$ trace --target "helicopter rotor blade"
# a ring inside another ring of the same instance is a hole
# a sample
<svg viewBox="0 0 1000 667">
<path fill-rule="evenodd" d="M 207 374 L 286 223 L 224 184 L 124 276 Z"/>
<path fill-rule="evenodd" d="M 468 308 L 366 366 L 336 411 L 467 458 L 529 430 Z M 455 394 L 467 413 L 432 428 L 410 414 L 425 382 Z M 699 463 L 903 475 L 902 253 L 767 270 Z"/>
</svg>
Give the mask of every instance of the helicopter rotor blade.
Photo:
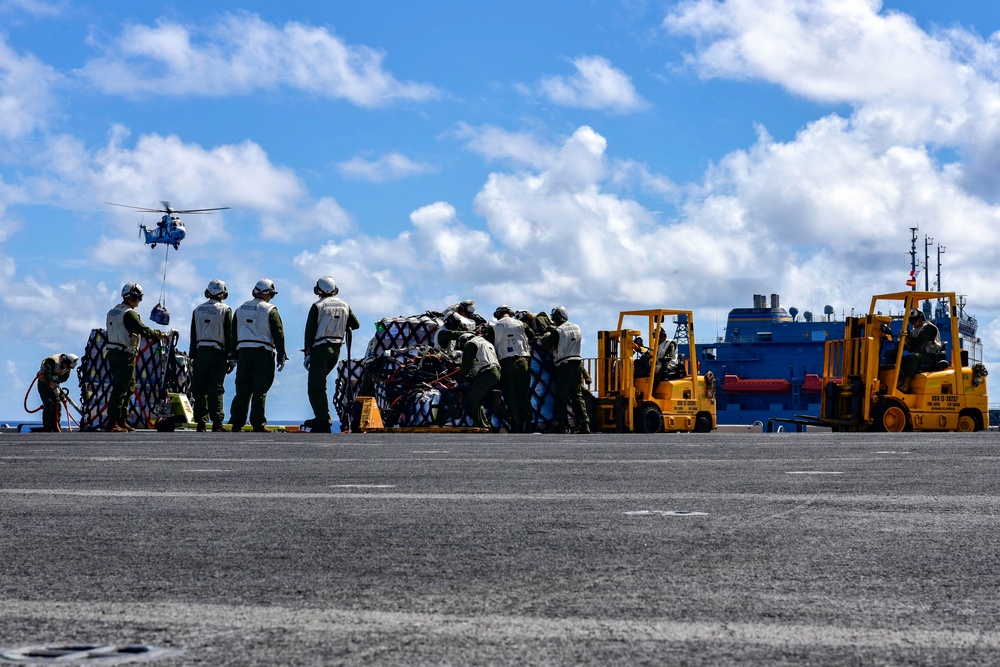
<svg viewBox="0 0 1000 667">
<path fill-rule="evenodd" d="M 194 209 L 184 210 L 176 210 L 172 213 L 183 214 L 196 214 L 209 213 L 220 210 L 229 210 L 231 207 L 219 207 L 215 208 Z"/>
<path fill-rule="evenodd" d="M 161 209 L 154 209 L 121 204 L 114 203 L 110 202 L 103 202 L 106 204 L 122 207 L 128 208 L 144 212 L 167 212 Z"/>
<path fill-rule="evenodd" d="M 171 208 L 169 201 L 161 201 L 165 208 L 161 209 L 155 209 L 115 203 L 111 202 L 103 202 L 106 204 L 127 208 L 143 212 L 160 213 L 165 213 L 169 215 L 182 214 L 210 214 L 216 211 L 223 210 L 229 210 L 231 207 L 221 207 L 183 210 L 175 210 Z"/>
</svg>

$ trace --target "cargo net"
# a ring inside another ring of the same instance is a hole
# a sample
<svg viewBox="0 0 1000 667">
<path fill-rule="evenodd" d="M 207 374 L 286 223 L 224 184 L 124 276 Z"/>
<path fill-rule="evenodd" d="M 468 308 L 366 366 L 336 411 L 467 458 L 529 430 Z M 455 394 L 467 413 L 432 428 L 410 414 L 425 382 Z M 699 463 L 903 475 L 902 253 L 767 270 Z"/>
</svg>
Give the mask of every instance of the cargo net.
<svg viewBox="0 0 1000 667">
<path fill-rule="evenodd" d="M 181 393 L 191 399 L 190 388 L 192 375 L 190 358 L 184 353 L 176 349 L 177 333 L 173 331 L 169 343 L 164 344 L 159 340 L 141 339 L 135 365 L 136 388 L 128 404 L 127 421 L 136 428 L 150 428 L 157 404 L 165 400 L 167 393 Z M 82 430 L 99 430 L 106 426 L 108 403 L 112 387 L 110 365 L 104 357 L 107 341 L 106 330 L 94 329 L 90 334 L 84 355 L 77 369 L 81 398 L 82 417 L 80 423 Z"/>
<path fill-rule="evenodd" d="M 342 360 L 338 366 L 334 406 L 342 425 L 350 424 L 356 428 L 359 412 L 358 395 L 375 397 L 385 427 L 452 426 L 472 426 L 472 421 L 465 413 L 465 397 L 468 386 L 460 379 L 461 352 L 452 347 L 441 349 L 435 345 L 436 335 L 444 321 L 435 314 L 414 317 L 386 318 L 376 324 L 376 333 L 370 341 L 363 359 Z M 530 365 L 532 413 L 530 423 L 534 431 L 550 430 L 554 400 L 554 365 L 550 353 L 541 351 L 539 343 L 534 341 Z M 494 429 L 510 428 L 498 386 L 483 402 L 486 414 Z M 576 422 L 571 406 L 568 410 L 568 420 L 574 427 Z"/>
</svg>

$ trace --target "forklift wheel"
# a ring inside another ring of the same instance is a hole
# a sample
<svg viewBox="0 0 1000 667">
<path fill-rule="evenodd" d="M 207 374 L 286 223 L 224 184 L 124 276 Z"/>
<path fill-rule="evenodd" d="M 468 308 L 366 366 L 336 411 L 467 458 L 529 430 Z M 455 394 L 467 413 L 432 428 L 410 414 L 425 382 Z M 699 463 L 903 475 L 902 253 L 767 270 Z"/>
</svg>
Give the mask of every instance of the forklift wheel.
<svg viewBox="0 0 1000 667">
<path fill-rule="evenodd" d="M 957 427 L 957 431 L 962 432 L 973 432 L 979 430 L 978 421 L 975 416 L 968 411 L 964 411 L 959 417 Z"/>
<path fill-rule="evenodd" d="M 903 432 L 906 428 L 908 420 L 908 416 L 906 407 L 894 401 L 884 401 L 876 407 L 873 416 L 873 426 L 874 430 L 882 432 Z"/>
<path fill-rule="evenodd" d="M 656 405 L 648 404 L 640 409 L 638 417 L 636 421 L 636 430 L 643 433 L 649 433 L 651 434 L 663 432 L 663 416 L 661 411 Z"/>
<path fill-rule="evenodd" d="M 712 429 L 712 424 L 710 416 L 701 413 L 696 419 L 694 432 L 699 433 L 709 433 Z"/>
</svg>

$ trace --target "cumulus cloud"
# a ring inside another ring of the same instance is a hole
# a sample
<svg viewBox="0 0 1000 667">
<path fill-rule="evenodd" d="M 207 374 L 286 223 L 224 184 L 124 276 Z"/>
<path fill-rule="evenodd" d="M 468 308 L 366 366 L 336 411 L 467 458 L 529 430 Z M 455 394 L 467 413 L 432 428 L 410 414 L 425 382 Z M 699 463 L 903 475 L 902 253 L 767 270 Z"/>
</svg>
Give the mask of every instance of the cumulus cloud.
<svg viewBox="0 0 1000 667">
<path fill-rule="evenodd" d="M 154 134 L 141 135 L 132 146 L 127 128 L 116 126 L 104 146 L 92 152 L 72 137 L 62 136 L 52 138 L 42 156 L 49 173 L 27 181 L 32 196 L 72 208 L 82 201 L 102 201 L 156 209 L 164 199 L 177 209 L 229 206 L 233 210 L 185 217 L 190 232 L 184 243 L 193 246 L 229 238 L 226 221 L 235 218 L 246 220 L 255 213 L 259 220 L 259 233 L 263 238 L 288 242 L 313 234 L 343 234 L 352 224 L 349 214 L 331 197 L 311 198 L 304 184 L 291 168 L 274 164 L 261 146 L 251 141 L 208 148 L 182 141 L 179 137 Z M 116 238 L 134 237 L 137 222 L 154 223 L 159 214 L 141 213 L 124 208 L 107 207 L 106 218 Z M 96 250 L 107 262 L 118 250 L 109 241 Z"/>
<path fill-rule="evenodd" d="M 585 56 L 572 60 L 577 72 L 571 76 L 547 76 L 542 79 L 538 87 L 542 95 L 551 101 L 560 105 L 581 108 L 602 110 L 618 113 L 625 113 L 637 111 L 647 108 L 648 104 L 637 92 L 630 77 L 612 65 L 608 59 L 598 56 Z"/>
<path fill-rule="evenodd" d="M 261 236 L 265 239 L 287 242 L 300 242 L 304 238 L 315 238 L 319 235 L 338 236 L 343 234 L 351 228 L 352 222 L 350 215 L 332 197 L 323 197 L 308 206 L 300 206 L 282 211 L 280 216 L 268 213 L 261 217 Z"/>
<path fill-rule="evenodd" d="M 0 35 L 0 137 L 11 139 L 20 138 L 45 125 L 55 106 L 52 90 L 61 80 L 61 76 L 51 67 L 30 54 L 21 56 L 8 46 L 5 39 Z"/>
<path fill-rule="evenodd" d="M 228 14 L 213 26 L 202 30 L 163 20 L 154 26 L 132 25 L 111 46 L 107 54 L 91 60 L 79 72 L 104 92 L 125 95 L 148 94 L 182 96 L 197 95 L 212 96 L 250 93 L 287 87 L 334 99 L 344 99 L 363 107 L 376 107 L 398 99 L 424 101 L 439 94 L 433 86 L 398 80 L 383 68 L 384 52 L 362 45 L 351 45 L 324 28 L 292 21 L 277 27 L 253 14 Z"/>
<path fill-rule="evenodd" d="M 509 160 L 516 164 L 521 164 L 536 168 L 544 168 L 552 162 L 557 150 L 527 133 L 512 132 L 493 126 L 474 127 L 466 123 L 460 123 L 456 131 L 456 136 L 467 141 L 467 148 L 490 160 Z"/>
<path fill-rule="evenodd" d="M 375 315 L 419 313 L 428 308 L 443 307 L 458 285 L 471 296 L 489 303 L 511 302 L 530 309 L 549 308 L 561 302 L 581 311 L 578 318 L 597 327 L 598 313 L 606 316 L 609 308 L 665 304 L 678 290 L 697 292 L 711 271 L 721 276 L 739 264 L 745 270 L 759 258 L 759 251 L 748 247 L 755 230 L 727 228 L 729 238 L 720 238 L 715 226 L 660 219 L 639 203 L 614 192 L 614 169 L 609 167 L 607 140 L 592 128 L 585 125 L 556 143 L 494 127 L 462 128 L 469 149 L 512 162 L 512 170 L 491 172 L 475 200 L 476 213 L 486 222 L 483 230 L 459 220 L 455 207 L 440 201 L 413 211 L 408 230 L 393 238 L 370 236 L 328 242 L 319 251 L 300 253 L 295 264 L 309 278 L 329 272 L 341 282 L 342 290 Z"/>
<path fill-rule="evenodd" d="M 422 312 L 427 309 L 445 307 L 439 300 L 457 284 L 486 279 L 502 274 L 509 266 L 499 254 L 490 235 L 483 231 L 470 228 L 459 220 L 455 208 L 446 202 L 436 202 L 413 211 L 410 216 L 411 228 L 394 238 L 355 235 L 343 241 L 330 241 L 315 252 L 304 252 L 295 257 L 295 264 L 304 275 L 314 280 L 316 276 L 327 274 L 335 276 L 344 293 L 364 304 L 364 312 L 379 318 L 392 314 Z"/>
<path fill-rule="evenodd" d="M 950 46 L 922 31 L 911 17 L 895 11 L 880 13 L 881 0 L 690 0 L 680 4 L 668 14 L 663 24 L 673 32 L 698 38 L 698 50 L 688 59 L 704 76 L 741 77 L 765 80 L 782 86 L 799 95 L 827 102 L 856 102 L 879 99 L 918 100 L 927 103 L 948 103 L 962 94 L 964 73 L 949 59 Z"/>
<path fill-rule="evenodd" d="M 690 0 L 675 7 L 664 20 L 664 26 L 675 34 L 695 37 L 695 48 L 686 61 L 704 76 L 762 80 L 781 86 L 792 93 L 822 103 L 848 103 L 854 106 L 853 122 L 856 131 L 878 146 L 925 144 L 957 149 L 965 160 L 952 168 L 970 190 L 989 197 L 1000 194 L 995 174 L 1000 165 L 1000 120 L 996 111 L 1000 106 L 1000 34 L 985 38 L 958 26 L 927 33 L 910 17 L 897 11 L 884 11 L 878 0 L 726 0 Z"/>
<path fill-rule="evenodd" d="M 346 177 L 378 183 L 431 173 L 435 170 L 433 166 L 425 161 L 417 162 L 398 152 L 391 152 L 372 160 L 359 156 L 338 164 L 338 170 Z"/>
</svg>

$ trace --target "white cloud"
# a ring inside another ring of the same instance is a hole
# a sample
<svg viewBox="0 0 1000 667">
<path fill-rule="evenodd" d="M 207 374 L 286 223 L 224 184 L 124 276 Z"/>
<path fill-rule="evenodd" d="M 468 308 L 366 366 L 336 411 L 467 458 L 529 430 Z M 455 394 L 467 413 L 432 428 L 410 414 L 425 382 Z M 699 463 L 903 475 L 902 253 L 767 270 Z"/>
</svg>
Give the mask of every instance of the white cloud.
<svg viewBox="0 0 1000 667">
<path fill-rule="evenodd" d="M 687 61 L 704 76 L 757 79 L 773 83 L 793 93 L 823 103 L 851 103 L 855 108 L 852 121 L 856 131 L 882 150 L 892 145 L 955 147 L 963 153 L 964 164 L 953 167 L 968 189 L 992 197 L 1000 192 L 995 174 L 1000 165 L 1000 85 L 1000 34 L 986 40 L 958 26 L 932 33 L 923 32 L 911 17 L 896 11 L 882 12 L 879 0 L 693 0 L 679 4 L 666 18 L 663 24 L 674 33 L 695 36 L 697 47 Z"/>
<path fill-rule="evenodd" d="M 261 237 L 265 239 L 300 243 L 306 238 L 313 238 L 318 242 L 322 240 L 318 235 L 342 235 L 352 227 L 351 218 L 333 198 L 325 197 L 308 206 L 299 207 L 282 211 L 281 215 L 266 214 L 261 217 Z"/>
<path fill-rule="evenodd" d="M 384 53 L 366 46 L 350 45 L 324 28 L 291 21 L 282 27 L 270 24 L 251 14 L 229 14 L 211 28 L 200 31 L 161 19 L 156 26 L 132 25 L 105 55 L 89 61 L 80 73 L 103 91 L 114 94 L 135 95 L 144 93 L 181 96 L 210 96 L 244 94 L 287 87 L 368 107 L 380 106 L 398 99 L 422 101 L 437 97 L 438 91 L 430 85 L 399 81 L 383 68 Z"/>
<path fill-rule="evenodd" d="M 950 58 L 950 45 L 923 32 L 911 17 L 896 11 L 880 13 L 881 0 L 690 0 L 681 3 L 667 15 L 664 25 L 673 32 L 697 37 L 699 47 L 690 60 L 703 75 L 713 77 L 743 77 L 765 80 L 785 87 L 793 93 L 825 102 L 857 102 L 889 99 L 919 101 L 926 104 L 949 103 L 962 94 L 964 73 Z"/>
<path fill-rule="evenodd" d="M 338 170 L 347 177 L 379 183 L 435 172 L 434 166 L 426 162 L 416 162 L 399 152 L 391 152 L 373 160 L 358 156 L 338 164 Z"/>
<path fill-rule="evenodd" d="M 0 35 L 0 137 L 11 138 L 20 138 L 45 125 L 55 106 L 52 88 L 61 81 L 61 77 L 50 67 L 31 55 L 20 56 L 9 47 Z"/>
<path fill-rule="evenodd" d="M 21 13 L 37 17 L 46 17 L 57 16 L 63 13 L 68 6 L 68 0 L 57 0 L 53 1 L 37 0 L 0 0 L 0 13 L 7 14 L 17 14 Z"/>
<path fill-rule="evenodd" d="M 473 127 L 466 123 L 459 123 L 455 136 L 467 140 L 467 148 L 490 160 L 509 160 L 515 163 L 539 169 L 544 168 L 554 160 L 556 151 L 553 147 L 541 143 L 534 137 L 526 133 L 515 133 L 493 126 Z"/>
<path fill-rule="evenodd" d="M 612 183 L 621 188 L 636 187 L 641 191 L 661 197 L 669 201 L 676 201 L 681 193 L 681 188 L 668 177 L 652 172 L 648 165 L 631 160 L 614 160 L 611 170 Z"/>
<path fill-rule="evenodd" d="M 259 235 L 266 239 L 290 242 L 312 234 L 342 234 L 352 226 L 350 215 L 331 197 L 310 198 L 303 181 L 289 168 L 272 163 L 265 151 L 252 141 L 206 148 L 182 141 L 178 136 L 141 135 L 133 146 L 128 145 L 129 132 L 120 126 L 113 129 L 107 145 L 91 153 L 78 141 L 66 136 L 54 137 L 41 157 L 51 173 L 28 180 L 31 196 L 75 209 L 80 201 L 102 201 L 157 209 L 163 199 L 177 209 L 223 207 L 233 209 L 209 215 L 184 215 L 188 228 L 187 246 L 198 246 L 230 238 L 225 222 L 234 218 L 246 221 L 255 213 L 260 219 Z M 116 239 L 134 238 L 140 219 L 151 225 L 158 217 L 158 213 L 142 213 L 124 208 L 106 207 L 106 218 Z M 121 249 L 113 241 L 103 240 L 95 250 L 96 256 L 113 265 Z"/>
<path fill-rule="evenodd" d="M 618 113 L 627 113 L 644 109 L 649 105 L 636 91 L 630 77 L 620 70 L 612 66 L 608 59 L 598 56 L 585 56 L 572 60 L 577 72 L 571 76 L 552 76 L 544 77 L 539 84 L 539 90 L 544 97 L 557 104 L 573 107 L 602 110 Z"/>
</svg>

